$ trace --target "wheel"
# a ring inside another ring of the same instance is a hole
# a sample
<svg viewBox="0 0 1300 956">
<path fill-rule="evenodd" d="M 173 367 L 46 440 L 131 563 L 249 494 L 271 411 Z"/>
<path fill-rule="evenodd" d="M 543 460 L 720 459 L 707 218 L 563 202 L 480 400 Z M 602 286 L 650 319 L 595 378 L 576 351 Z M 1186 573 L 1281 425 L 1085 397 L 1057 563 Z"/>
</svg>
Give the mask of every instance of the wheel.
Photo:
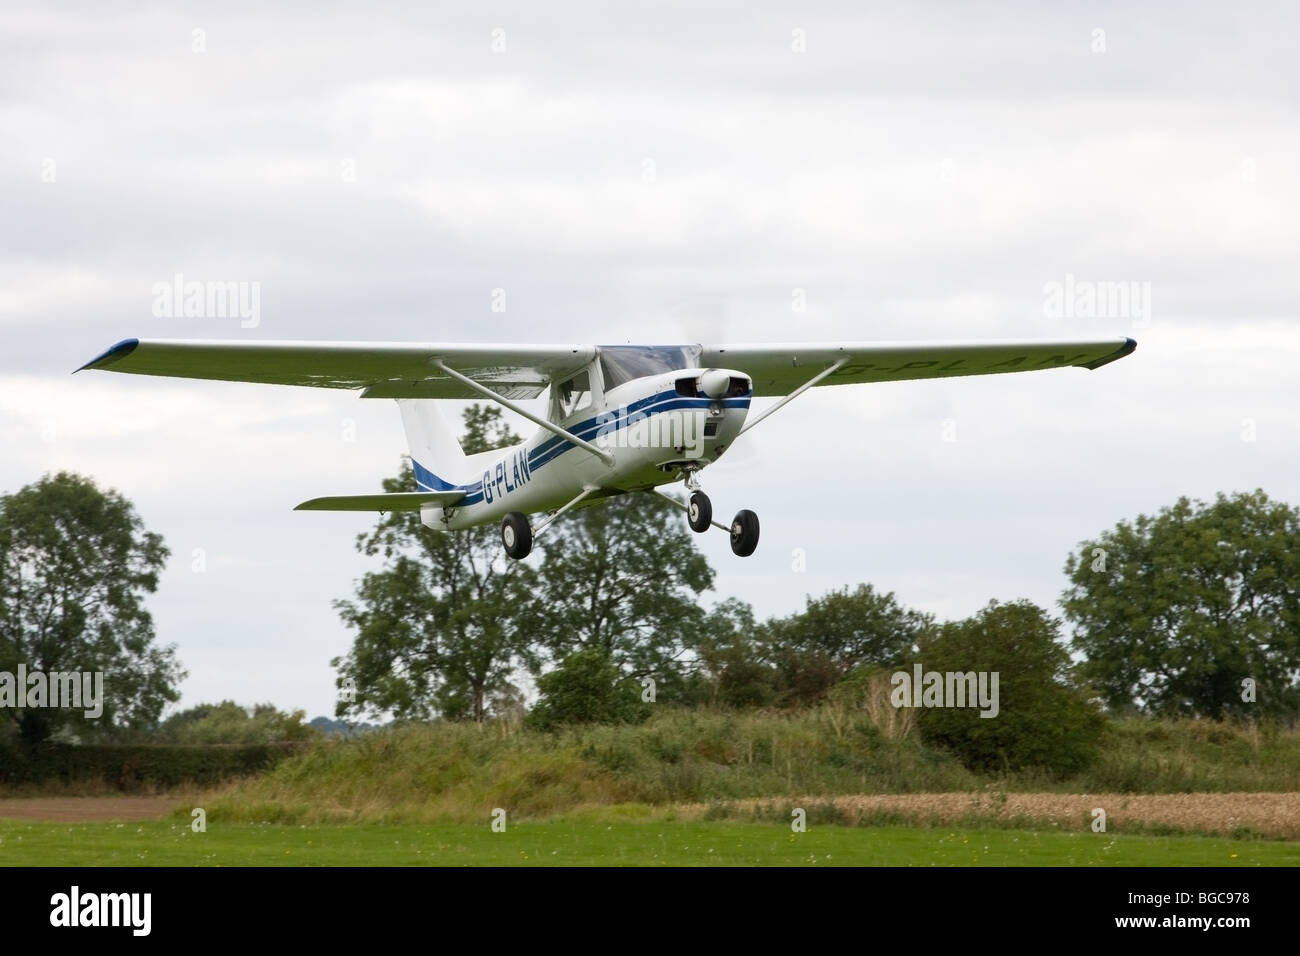
<svg viewBox="0 0 1300 956">
<path fill-rule="evenodd" d="M 532 534 L 531 527 L 526 516 L 519 512 L 509 512 L 503 519 L 501 529 L 502 542 L 509 557 L 516 560 L 524 558 L 530 553 L 532 545 Z"/>
<path fill-rule="evenodd" d="M 755 551 L 759 538 L 759 522 L 756 514 L 749 510 L 741 510 L 736 515 L 731 525 L 731 544 L 733 552 L 738 556 L 744 557 L 750 555 Z"/>
<path fill-rule="evenodd" d="M 711 526 L 712 512 L 711 501 L 705 493 L 696 491 L 690 497 L 687 510 L 688 516 L 688 522 L 692 530 L 698 533 L 707 532 Z"/>
</svg>

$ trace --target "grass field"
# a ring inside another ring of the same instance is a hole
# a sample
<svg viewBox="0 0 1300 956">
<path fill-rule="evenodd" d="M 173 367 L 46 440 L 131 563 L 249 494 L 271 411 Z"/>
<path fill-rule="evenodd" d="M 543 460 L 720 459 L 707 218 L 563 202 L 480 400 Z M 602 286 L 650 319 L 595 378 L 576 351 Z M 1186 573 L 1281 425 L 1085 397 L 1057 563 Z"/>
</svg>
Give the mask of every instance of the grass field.
<svg viewBox="0 0 1300 956">
<path fill-rule="evenodd" d="M 600 822 L 589 820 L 512 824 L 501 834 L 482 824 L 296 826 L 224 823 L 197 834 L 180 822 L 59 824 L 0 821 L 0 865 L 130 866 L 477 865 L 627 865 L 952 866 L 975 865 L 1144 866 L 1300 866 L 1300 843 L 1233 840 L 1194 836 L 1137 836 L 1009 830 L 812 826 L 805 833 L 793 834 L 787 826 L 724 822 Z"/>
<path fill-rule="evenodd" d="M 1196 721 L 1111 720 L 1098 761 L 1084 773 L 1058 779 L 1035 771 L 979 775 L 914 736 L 889 737 L 864 716 L 826 706 L 792 714 L 662 710 L 640 725 L 582 726 L 545 734 L 505 721 L 403 725 L 349 739 L 322 740 L 261 774 L 206 788 L 123 794 L 105 782 L 84 794 L 74 786 L 0 794 L 0 865 L 817 865 L 1300 866 L 1300 730 Z M 494 834 L 488 826 L 489 808 L 508 808 L 509 830 Z M 790 831 L 791 807 L 807 811 L 808 833 Z M 208 832 L 191 833 L 190 810 L 205 808 Z M 1089 830 L 1097 807 L 1106 811 L 1107 834 Z"/>
</svg>

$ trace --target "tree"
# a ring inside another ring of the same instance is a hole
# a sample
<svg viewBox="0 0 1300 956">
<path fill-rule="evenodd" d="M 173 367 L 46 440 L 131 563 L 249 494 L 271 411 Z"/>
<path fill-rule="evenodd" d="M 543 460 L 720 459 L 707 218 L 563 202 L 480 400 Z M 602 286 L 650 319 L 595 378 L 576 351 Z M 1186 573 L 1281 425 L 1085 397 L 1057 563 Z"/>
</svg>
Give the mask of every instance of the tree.
<svg viewBox="0 0 1300 956">
<path fill-rule="evenodd" d="M 988 771 L 1040 767 L 1061 775 L 1081 771 L 1093 761 L 1104 722 L 1084 694 L 1073 685 L 1069 654 L 1058 638 L 1059 621 L 1028 600 L 1002 604 L 995 601 L 967 620 L 947 623 L 922 642 L 918 659 L 924 671 L 942 674 L 947 691 L 947 674 L 964 674 L 985 675 L 985 690 L 992 696 L 992 674 L 997 673 L 996 716 L 981 716 L 981 712 L 994 714 L 993 708 L 982 708 L 945 698 L 945 706 L 918 709 L 918 726 L 927 742 L 951 750 L 970 769 Z M 915 673 L 904 670 L 903 675 L 911 680 Z"/>
<path fill-rule="evenodd" d="M 1153 517 L 1141 515 L 1079 545 L 1064 566 L 1070 582 L 1061 602 L 1073 628 L 1073 646 L 1087 657 L 1081 671 L 1111 709 L 1135 707 L 1155 714 L 1221 717 L 1250 714 L 1296 715 L 1300 666 L 1300 511 L 1257 492 L 1217 495 L 1213 504 L 1182 498 Z"/>
<path fill-rule="evenodd" d="M 453 719 L 485 719 L 493 695 L 508 688 L 511 672 L 533 660 L 529 612 L 537 574 L 530 566 L 504 558 L 494 526 L 445 533 L 424 527 L 415 512 L 392 512 L 382 517 L 373 531 L 358 537 L 357 549 L 368 556 L 382 555 L 387 563 L 382 571 L 367 573 L 358 586 L 355 600 L 335 602 L 343 620 L 358 632 L 348 656 L 330 662 L 339 672 L 339 686 L 355 681 L 355 699 L 340 698 L 335 716 L 392 712 L 397 719 L 424 719 L 438 714 Z M 465 411 L 462 447 L 470 455 L 519 441 L 502 421 L 499 408 L 473 405 Z M 417 491 L 412 471 L 404 464 L 400 476 L 383 481 L 385 492 Z"/>
<path fill-rule="evenodd" d="M 650 494 L 630 494 L 595 503 L 564 518 L 542 540 L 541 594 L 547 611 L 537 621 L 540 639 L 555 661 L 581 650 L 599 650 L 626 676 L 654 678 L 657 699 L 674 699 L 683 689 L 683 659 L 705 618 L 697 597 L 713 585 L 714 573 L 699 551 L 679 509 Z"/>
<path fill-rule="evenodd" d="M 163 721 L 155 735 L 159 741 L 178 744 L 237 744 L 248 745 L 313 740 L 322 736 L 322 732 L 314 726 L 305 722 L 305 711 L 282 712 L 270 703 L 257 704 L 248 709 L 229 700 L 217 704 L 200 704 L 177 713 Z"/>
<path fill-rule="evenodd" d="M 154 592 L 169 553 L 160 535 L 146 530 L 130 502 L 116 491 L 101 491 L 90 478 L 59 471 L 0 499 L 0 675 L 15 675 L 21 663 L 29 673 L 102 673 L 103 707 L 99 718 L 85 716 L 86 707 L 2 707 L 4 713 L 17 723 L 22 740 L 37 745 L 58 731 L 108 734 L 153 726 L 164 707 L 180 698 L 175 686 L 186 676 L 175 658 L 175 646 L 156 646 L 152 619 L 143 602 L 146 595 Z M 29 689 L 10 684 L 10 692 L 24 693 Z"/>
<path fill-rule="evenodd" d="M 778 670 L 777 684 L 784 704 L 802 705 L 818 700 L 851 672 L 867 666 L 893 667 L 914 651 L 919 640 L 932 623 L 931 616 L 900 606 L 892 592 L 880 594 L 869 584 L 860 584 L 857 588 L 834 590 L 819 598 L 807 597 L 805 610 L 788 617 L 769 620 L 762 629 L 763 652 Z"/>
<path fill-rule="evenodd" d="M 537 729 L 548 730 L 563 725 L 583 723 L 633 723 L 647 719 L 650 707 L 641 701 L 639 684 L 620 672 L 603 648 L 593 647 L 573 653 L 564 659 L 557 668 L 538 678 L 539 699 L 527 716 L 528 724 Z"/>
<path fill-rule="evenodd" d="M 732 597 L 711 609 L 698 635 L 693 648 L 702 672 L 709 704 L 731 707 L 764 707 L 776 702 L 778 671 L 763 655 L 763 649 L 755 637 L 758 631 L 751 606 Z"/>
</svg>

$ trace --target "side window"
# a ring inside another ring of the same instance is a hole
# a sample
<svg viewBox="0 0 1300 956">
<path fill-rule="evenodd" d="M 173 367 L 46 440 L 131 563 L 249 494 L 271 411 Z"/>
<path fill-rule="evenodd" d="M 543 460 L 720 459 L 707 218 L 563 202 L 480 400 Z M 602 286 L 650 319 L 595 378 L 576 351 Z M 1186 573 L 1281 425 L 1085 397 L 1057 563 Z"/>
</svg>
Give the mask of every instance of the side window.
<svg viewBox="0 0 1300 956">
<path fill-rule="evenodd" d="M 566 419 L 571 415 L 590 406 L 592 402 L 589 372 L 585 370 L 558 386 L 558 409 L 561 419 Z"/>
</svg>

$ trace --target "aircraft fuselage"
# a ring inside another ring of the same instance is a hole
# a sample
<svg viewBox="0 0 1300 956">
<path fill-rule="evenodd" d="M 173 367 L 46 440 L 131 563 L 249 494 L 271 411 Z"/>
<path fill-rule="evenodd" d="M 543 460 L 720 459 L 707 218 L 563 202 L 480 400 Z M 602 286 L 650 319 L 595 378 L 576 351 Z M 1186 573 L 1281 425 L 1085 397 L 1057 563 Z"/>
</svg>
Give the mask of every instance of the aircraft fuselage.
<svg viewBox="0 0 1300 956">
<path fill-rule="evenodd" d="M 558 509 L 589 488 L 596 488 L 587 501 L 614 494 L 647 489 L 679 480 L 684 472 L 698 470 L 721 457 L 743 427 L 752 395 L 750 379 L 742 372 L 719 370 L 731 376 L 731 388 L 720 398 L 712 398 L 699 388 L 700 369 L 686 369 L 634 379 L 610 390 L 556 423 L 609 453 L 612 465 L 591 451 L 543 428 L 522 443 L 469 459 L 479 474 L 458 486 L 466 496 L 451 507 L 427 505 L 420 511 L 423 524 L 439 530 L 456 530 L 498 521 L 510 511 L 531 514 Z M 420 463 L 412 462 L 421 489 L 444 490 Z"/>
</svg>

